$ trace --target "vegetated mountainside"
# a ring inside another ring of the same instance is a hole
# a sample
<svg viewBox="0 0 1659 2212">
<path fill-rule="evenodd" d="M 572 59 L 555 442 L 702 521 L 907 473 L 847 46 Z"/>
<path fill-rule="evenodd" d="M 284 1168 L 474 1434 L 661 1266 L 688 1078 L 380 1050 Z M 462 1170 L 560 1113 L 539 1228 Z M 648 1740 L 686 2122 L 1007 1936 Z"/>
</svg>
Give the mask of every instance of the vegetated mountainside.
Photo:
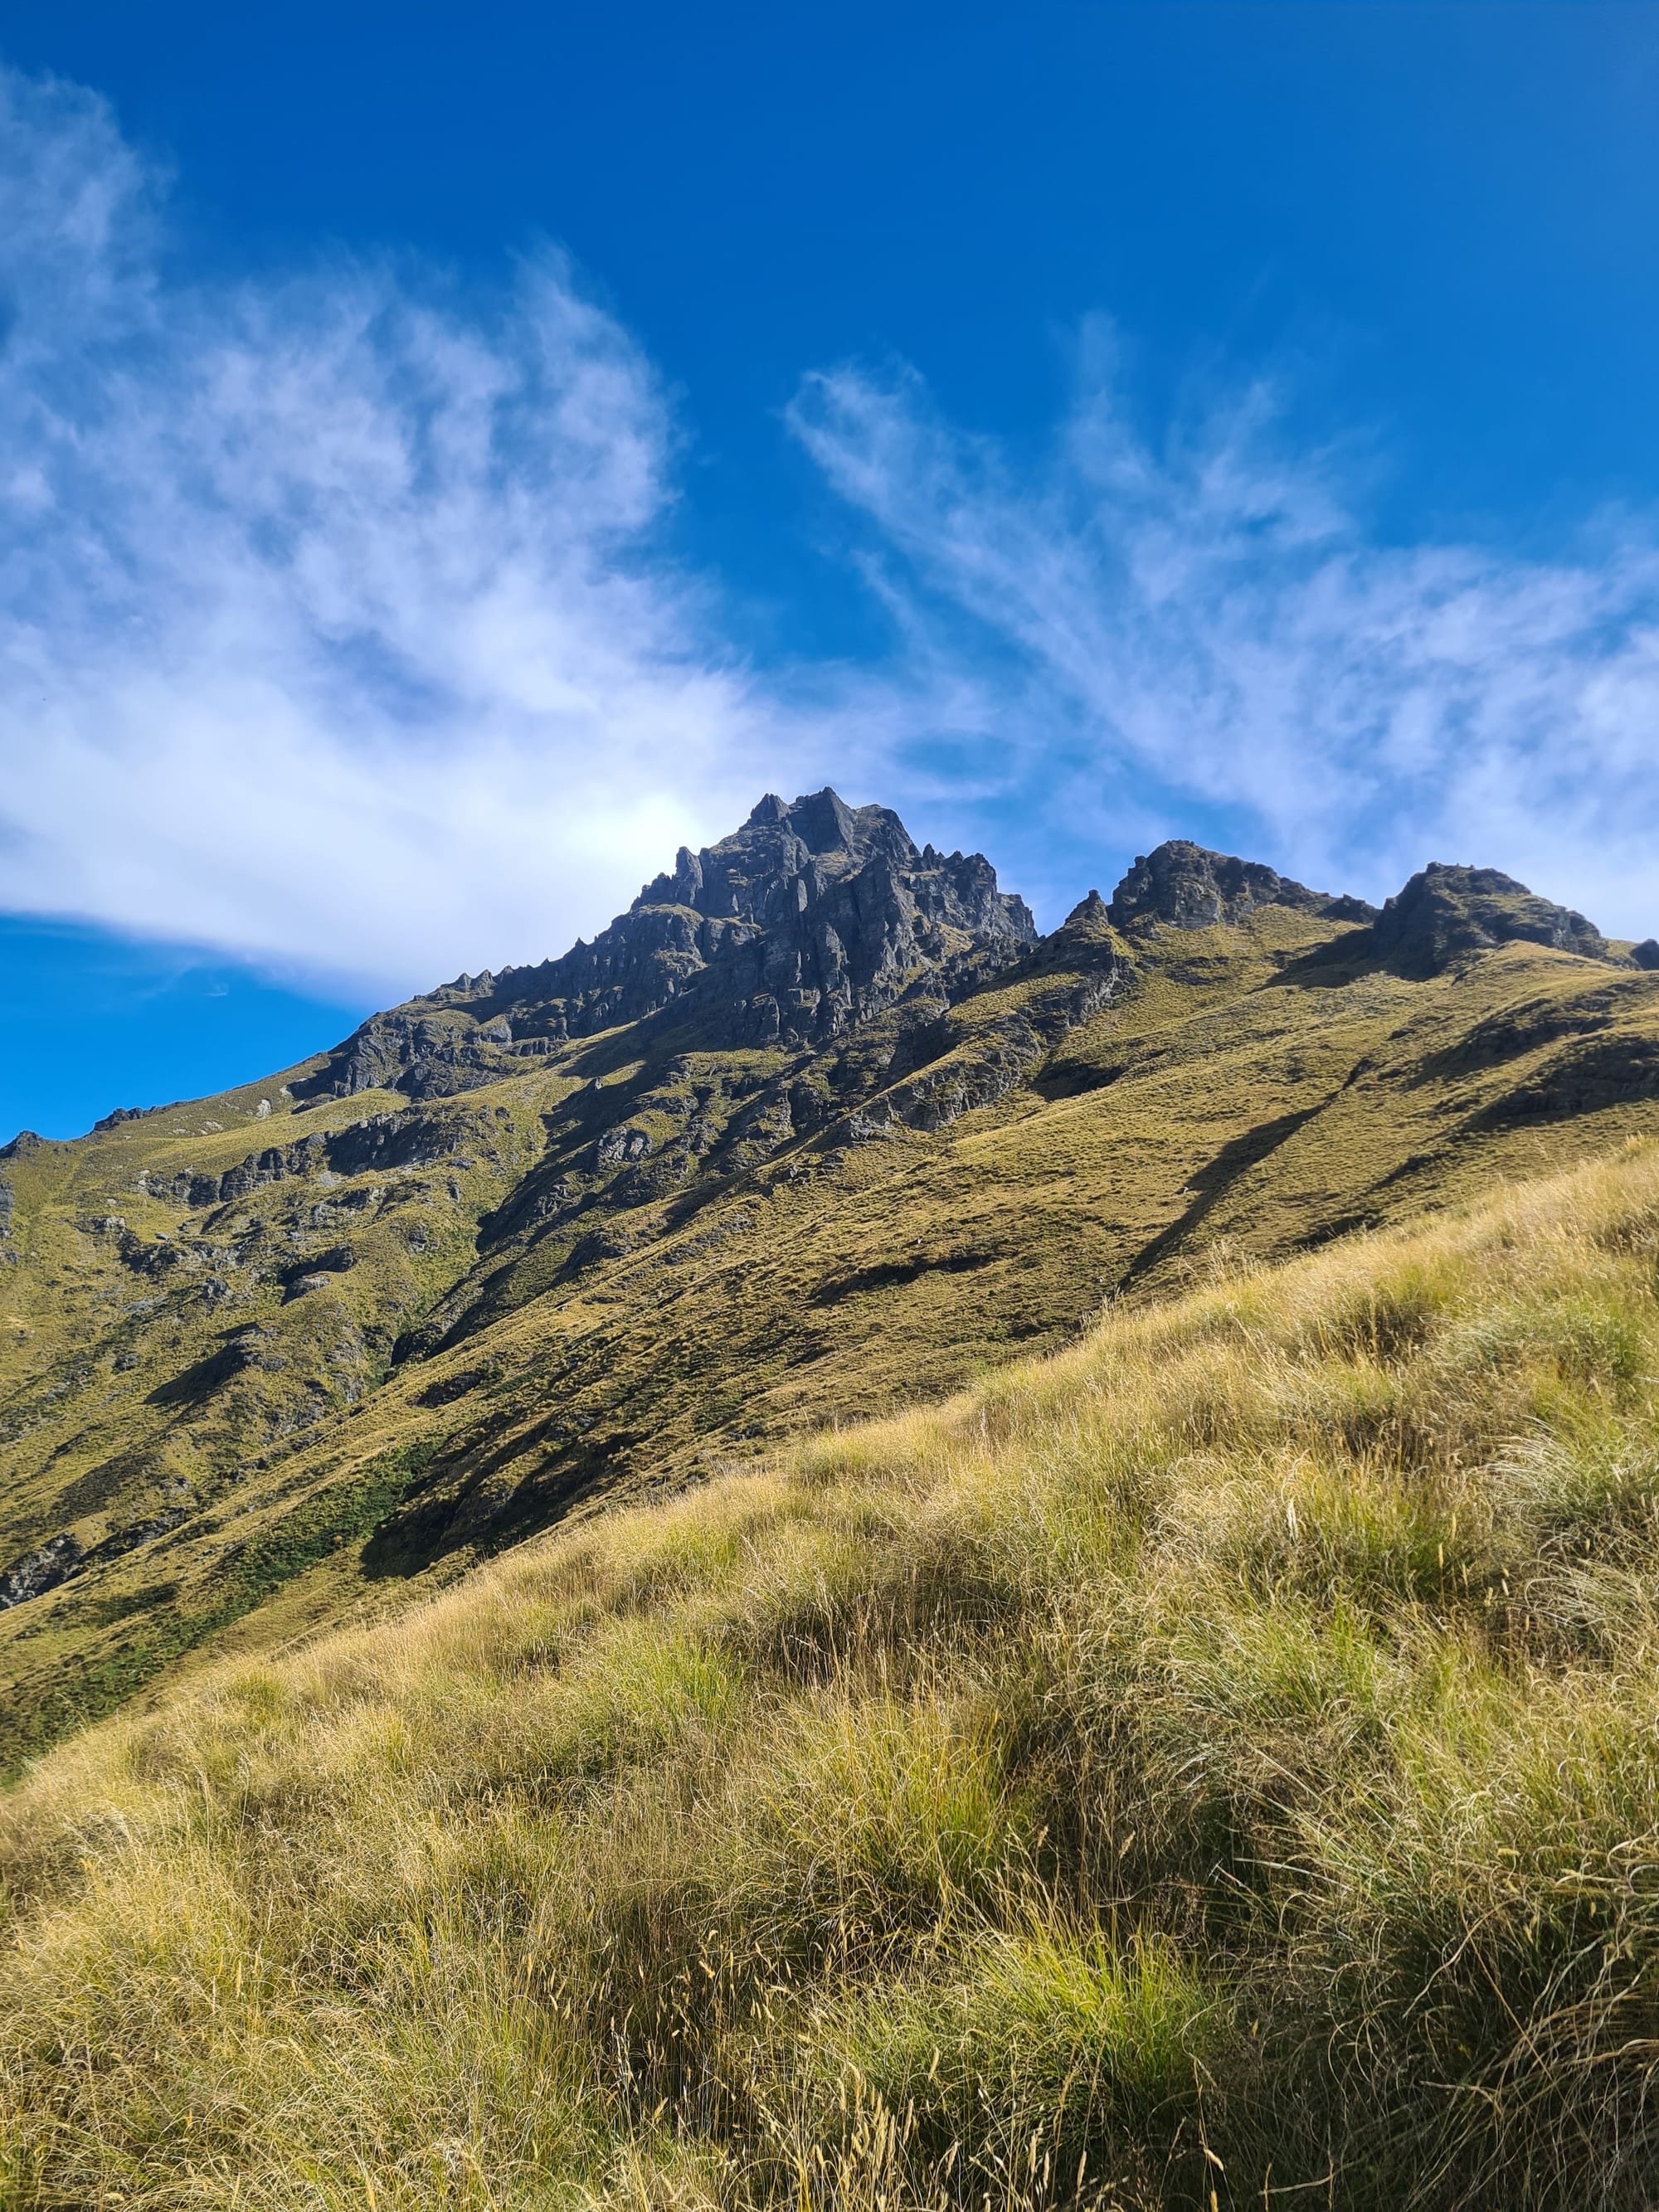
<svg viewBox="0 0 1659 2212">
<path fill-rule="evenodd" d="M 1645 2212 L 1659 2167 L 1659 1143 L 1633 1139 L 1606 1159 L 1270 1267 L 1222 1255 L 1186 1294 L 1115 1311 L 1078 1347 L 1009 1367 L 944 1406 L 807 1441 L 684 1495 L 538 1537 L 398 1620 L 212 1673 L 58 1749 L 0 1803 L 0 2166 L 9 2204 L 346 2208 L 999 2208 L 1326 2205 L 1352 2212 Z"/>
<path fill-rule="evenodd" d="M 610 929 L 555 962 L 457 981 L 368 1023 L 332 1053 L 214 1100 L 111 1120 L 74 1145 L 17 1139 L 0 1164 L 0 1759 L 9 1764 L 216 1637 L 270 1643 L 348 1609 L 390 1607 L 568 1513 L 705 1476 L 781 1437 L 945 1394 L 984 1366 L 1069 1341 L 1108 1297 L 1152 1297 L 1218 1248 L 1269 1255 L 1409 1212 L 1659 1125 L 1659 950 L 1608 945 L 1587 921 L 1490 870 L 1431 866 L 1381 913 L 1185 843 L 1164 846 L 1044 939 L 982 859 L 917 849 L 894 815 L 822 793 L 789 805 L 769 797 L 738 833 L 657 878 Z"/>
</svg>

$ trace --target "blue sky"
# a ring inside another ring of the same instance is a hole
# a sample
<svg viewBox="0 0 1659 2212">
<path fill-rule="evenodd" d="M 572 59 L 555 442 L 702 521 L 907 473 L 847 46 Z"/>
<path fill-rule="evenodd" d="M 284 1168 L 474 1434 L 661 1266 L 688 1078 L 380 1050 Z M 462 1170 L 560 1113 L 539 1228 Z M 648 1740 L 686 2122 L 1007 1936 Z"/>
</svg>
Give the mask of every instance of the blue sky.
<svg viewBox="0 0 1659 2212">
<path fill-rule="evenodd" d="M 983 848 L 1048 921 L 1161 836 L 1185 833 L 1376 897 L 1429 856 L 1494 862 L 1630 934 L 1659 928 L 1659 6 L 1514 1 L 818 8 L 287 5 L 282 11 L 23 2 L 0 22 L 0 1126 L 74 1134 L 99 1113 L 250 1078 L 337 1036 L 362 1012 L 464 969 L 538 957 L 600 926 L 672 852 L 731 827 L 762 788 L 839 787 L 898 805 L 919 837 Z"/>
</svg>

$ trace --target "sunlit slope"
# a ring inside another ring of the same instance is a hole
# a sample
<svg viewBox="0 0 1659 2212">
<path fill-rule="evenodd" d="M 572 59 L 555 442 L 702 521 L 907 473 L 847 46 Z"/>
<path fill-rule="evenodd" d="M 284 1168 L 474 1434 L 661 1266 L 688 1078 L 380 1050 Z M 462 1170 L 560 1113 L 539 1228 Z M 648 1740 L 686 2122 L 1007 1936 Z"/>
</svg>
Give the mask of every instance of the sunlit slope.
<svg viewBox="0 0 1659 2212">
<path fill-rule="evenodd" d="M 1066 1341 L 1108 1297 L 1167 1290 L 1214 1246 L 1276 1254 L 1659 1128 L 1659 975 L 1524 942 L 1468 954 L 1425 976 L 1379 961 L 1364 929 L 1268 903 L 1237 927 L 1157 929 L 1127 941 L 1096 908 L 951 1006 L 927 996 L 928 979 L 826 1054 L 703 1049 L 678 1011 L 565 1045 L 456 1096 L 418 1101 L 386 1091 L 295 1103 L 311 1072 L 15 1158 L 5 1488 L 5 1556 L 28 1560 L 65 1536 L 79 1548 L 72 1576 L 0 1613 L 8 1753 L 109 1705 L 214 1632 L 278 1636 L 344 1606 L 399 1602 L 409 1577 L 441 1576 L 575 1508 L 707 1473 L 780 1437 L 945 1393 L 987 1363 Z M 207 1180 L 311 1143 L 275 1180 L 193 1206 Z M 660 1192 L 645 1179 L 691 1127 L 705 1149 Z M 823 1100 L 816 1127 L 799 1100 L 811 1085 Z"/>
<path fill-rule="evenodd" d="M 534 1540 L 395 1623 L 210 1674 L 148 1716 L 125 1715 L 54 1753 L 0 1808 L 10 1926 L 0 1978 L 3 2172 L 12 2204 L 555 2206 L 1236 2205 L 1307 2199 L 1343 2208 L 1646 2206 L 1659 2152 L 1650 2086 L 1659 1988 L 1659 1144 L 1636 1139 L 1605 1159 L 1270 1268 L 1236 1259 L 1176 1298 L 1117 1310 L 1075 1348 L 1007 1368 L 948 1404 L 811 1441 L 682 1496 Z"/>
</svg>

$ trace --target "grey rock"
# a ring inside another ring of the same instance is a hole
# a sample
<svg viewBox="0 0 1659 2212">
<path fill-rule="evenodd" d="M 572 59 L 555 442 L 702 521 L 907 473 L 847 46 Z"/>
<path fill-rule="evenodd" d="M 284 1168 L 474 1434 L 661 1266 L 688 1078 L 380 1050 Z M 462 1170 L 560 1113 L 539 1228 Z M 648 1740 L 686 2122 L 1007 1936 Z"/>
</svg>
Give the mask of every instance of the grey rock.
<svg viewBox="0 0 1659 2212">
<path fill-rule="evenodd" d="M 455 1158 L 471 1133 L 465 1125 L 438 1115 L 404 1113 L 376 1115 L 332 1133 L 324 1140 L 328 1167 L 339 1176 L 355 1176 L 368 1171 L 428 1167 L 447 1161 L 459 1164 Z"/>
<path fill-rule="evenodd" d="M 304 1289 L 320 1286 L 332 1278 L 352 1270 L 358 1264 L 359 1254 L 349 1245 L 342 1245 L 306 1257 L 285 1268 L 282 1277 L 291 1296 Z"/>
<path fill-rule="evenodd" d="M 94 1133 L 106 1133 L 132 1121 L 143 1118 L 166 1109 L 161 1108 L 131 1109 L 128 1108 L 118 1108 L 93 1124 Z"/>
<path fill-rule="evenodd" d="M 625 1227 L 613 1225 L 591 1232 L 579 1241 L 572 1249 L 567 1266 L 569 1272 L 574 1273 L 589 1265 L 629 1255 L 634 1249 L 634 1237 Z"/>
<path fill-rule="evenodd" d="M 0 1611 L 9 1608 L 39 1596 L 90 1569 L 109 1563 L 173 1528 L 188 1516 L 189 1507 L 181 1505 L 114 1530 L 91 1548 L 84 1548 L 71 1529 L 59 1531 L 0 1575 Z"/>
<path fill-rule="evenodd" d="M 1241 922 L 1262 907 L 1277 905 L 1329 919 L 1370 920 L 1376 911 L 1363 902 L 1312 890 L 1266 866 L 1215 853 L 1183 840 L 1173 840 L 1138 858 L 1116 888 L 1106 915 L 1119 931 L 1134 933 L 1159 924 L 1188 931 Z M 1068 918 L 1076 921 L 1089 914 L 1088 900 Z"/>
<path fill-rule="evenodd" d="M 66 1529 L 52 1536 L 0 1575 L 0 1610 L 9 1609 L 50 1590 L 74 1573 L 82 1559 L 82 1548 L 73 1533 Z"/>
<path fill-rule="evenodd" d="M 948 968 L 965 988 L 1036 944 L 1036 927 L 1024 901 L 998 890 L 994 872 L 982 856 L 918 851 L 896 815 L 878 805 L 853 809 L 828 788 L 789 803 L 769 793 L 738 831 L 696 854 L 682 848 L 672 872 L 658 876 L 592 944 L 580 942 L 558 960 L 456 981 L 362 1025 L 301 1090 L 311 1097 L 392 1086 L 417 1099 L 475 1087 L 508 1070 L 519 1054 L 675 1009 L 696 1032 L 700 1048 L 823 1043 L 896 1001 L 921 973 Z"/>
<path fill-rule="evenodd" d="M 872 1133 L 890 1133 L 877 1126 L 884 1121 L 929 1133 L 937 1133 L 968 1113 L 997 1103 L 1018 1088 L 1065 1036 L 1103 1009 L 1130 971 L 1126 965 L 1113 962 L 1097 972 L 1034 994 L 1018 1012 L 1003 1014 L 974 1030 L 951 1050 L 915 1074 L 893 1085 L 872 1108 L 854 1115 L 834 1133 L 841 1141 L 868 1141 Z"/>
<path fill-rule="evenodd" d="M 1453 963 L 1510 942 L 1533 942 L 1595 960 L 1609 957 L 1607 941 L 1583 915 L 1535 896 L 1523 884 L 1497 870 L 1432 862 L 1410 878 L 1399 895 L 1389 899 L 1371 929 L 1372 947 L 1379 957 L 1405 973 L 1425 977 Z"/>
<path fill-rule="evenodd" d="M 477 1132 L 434 1115 L 405 1112 L 373 1115 L 332 1133 L 313 1133 L 289 1146 L 264 1148 L 216 1176 L 185 1170 L 170 1178 L 139 1175 L 137 1186 L 148 1195 L 200 1210 L 247 1196 L 258 1188 L 289 1179 L 313 1176 L 324 1182 L 371 1171 L 425 1167 L 445 1162 L 460 1168 L 472 1164 L 459 1157 L 466 1137 Z M 336 1202 L 350 1207 L 369 1204 L 369 1194 L 358 1194 Z"/>
<path fill-rule="evenodd" d="M 1109 909 L 1097 889 L 1091 888 L 1066 916 L 1061 929 L 1075 930 L 1085 927 L 1097 930 L 1109 923 Z"/>
<path fill-rule="evenodd" d="M 646 1130 L 623 1126 L 608 1131 L 597 1140 L 595 1151 L 596 1165 L 600 1170 L 625 1162 L 634 1162 L 647 1157 L 653 1149 L 652 1139 Z"/>
<path fill-rule="evenodd" d="M 1659 940 L 1650 938 L 1638 944 L 1632 948 L 1631 957 L 1635 965 L 1645 970 L 1659 970 Z"/>
</svg>

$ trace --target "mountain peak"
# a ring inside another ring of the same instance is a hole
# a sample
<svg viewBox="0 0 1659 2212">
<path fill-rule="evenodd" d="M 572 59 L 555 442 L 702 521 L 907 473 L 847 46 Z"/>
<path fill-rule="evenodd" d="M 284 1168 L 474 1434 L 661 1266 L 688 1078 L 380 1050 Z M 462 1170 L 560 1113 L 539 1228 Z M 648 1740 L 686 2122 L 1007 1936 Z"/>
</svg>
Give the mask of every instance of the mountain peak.
<svg viewBox="0 0 1659 2212">
<path fill-rule="evenodd" d="M 919 851 L 896 814 L 876 805 L 853 808 L 829 787 L 790 802 L 768 793 L 736 831 L 697 852 L 681 847 L 672 872 L 659 874 L 605 930 L 555 960 L 458 981 L 362 1025 L 307 1086 L 311 1096 L 391 1086 L 418 1098 L 471 1089 L 502 1073 L 511 1056 L 545 1052 L 568 1040 L 661 1013 L 677 1002 L 707 1047 L 818 1045 L 894 1002 L 926 975 L 949 997 L 1019 957 L 1038 934 L 1025 902 L 998 889 L 994 869 L 982 855 Z"/>
<path fill-rule="evenodd" d="M 854 847 L 858 838 L 860 816 L 879 817 L 890 823 L 897 820 L 884 809 L 872 807 L 857 810 L 850 809 L 833 789 L 827 786 L 819 792 L 800 797 L 788 804 L 775 793 L 766 793 L 752 809 L 743 829 L 721 842 L 724 847 L 739 843 L 747 830 L 785 826 L 811 851 L 817 853 Z"/>
<path fill-rule="evenodd" d="M 1279 905 L 1335 920 L 1370 920 L 1376 911 L 1364 902 L 1313 890 L 1261 864 L 1213 852 L 1185 840 L 1170 840 L 1135 860 L 1117 887 L 1107 912 L 1118 929 L 1131 933 L 1160 924 L 1188 931 L 1240 923 L 1261 907 Z"/>
<path fill-rule="evenodd" d="M 1431 974 L 1454 960 L 1510 942 L 1533 942 L 1595 959 L 1608 957 L 1608 943 L 1583 915 L 1534 895 L 1526 885 L 1495 869 L 1432 862 L 1409 879 L 1400 893 L 1388 900 L 1373 928 L 1376 951 L 1405 973 Z"/>
<path fill-rule="evenodd" d="M 773 793 L 762 797 L 738 830 L 696 853 L 682 846 L 672 874 L 662 873 L 644 886 L 629 912 L 636 915 L 653 908 L 682 906 L 712 919 L 764 922 L 778 896 L 794 902 L 794 884 L 804 881 L 810 898 L 818 896 L 828 884 L 858 869 L 879 853 L 900 870 L 915 867 L 921 859 L 898 817 L 882 806 L 849 807 L 831 787 L 787 802 Z"/>
</svg>

